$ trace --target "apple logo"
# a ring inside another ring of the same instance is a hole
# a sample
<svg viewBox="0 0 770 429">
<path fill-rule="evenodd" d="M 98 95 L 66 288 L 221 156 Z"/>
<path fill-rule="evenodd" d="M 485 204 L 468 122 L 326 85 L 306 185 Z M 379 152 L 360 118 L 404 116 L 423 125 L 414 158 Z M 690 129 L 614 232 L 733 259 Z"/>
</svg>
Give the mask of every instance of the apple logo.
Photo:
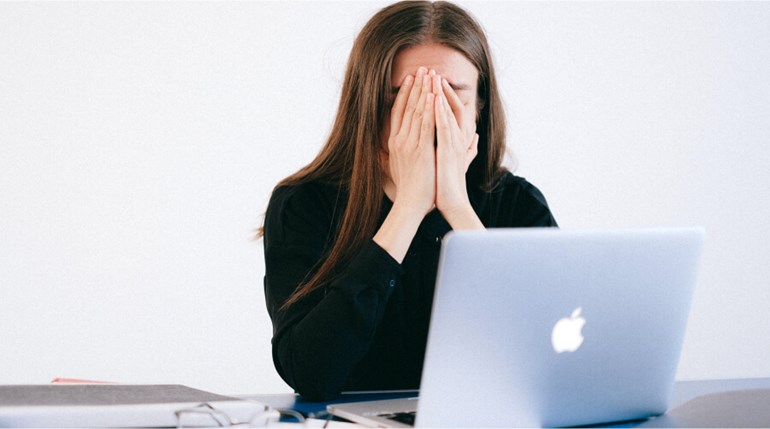
<svg viewBox="0 0 770 429">
<path fill-rule="evenodd" d="M 552 332 L 552 346 L 557 353 L 570 352 L 574 352 L 582 345 L 584 338 L 581 331 L 586 322 L 585 318 L 581 316 L 582 307 L 577 307 L 569 317 L 560 319 L 554 326 Z"/>
</svg>

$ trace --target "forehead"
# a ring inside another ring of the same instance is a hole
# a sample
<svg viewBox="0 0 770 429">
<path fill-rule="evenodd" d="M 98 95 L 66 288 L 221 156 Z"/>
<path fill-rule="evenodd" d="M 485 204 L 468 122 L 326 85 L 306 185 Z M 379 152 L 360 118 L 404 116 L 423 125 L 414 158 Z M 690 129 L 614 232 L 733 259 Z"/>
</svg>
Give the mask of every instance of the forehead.
<svg viewBox="0 0 770 429">
<path fill-rule="evenodd" d="M 474 65 L 460 52 L 447 46 L 435 44 L 410 46 L 402 50 L 396 55 L 392 68 L 392 85 L 395 87 L 399 86 L 406 74 L 415 75 L 420 66 L 436 70 L 436 73 L 444 77 L 453 85 L 461 84 L 468 85 L 475 91 L 478 79 L 478 72 Z"/>
</svg>

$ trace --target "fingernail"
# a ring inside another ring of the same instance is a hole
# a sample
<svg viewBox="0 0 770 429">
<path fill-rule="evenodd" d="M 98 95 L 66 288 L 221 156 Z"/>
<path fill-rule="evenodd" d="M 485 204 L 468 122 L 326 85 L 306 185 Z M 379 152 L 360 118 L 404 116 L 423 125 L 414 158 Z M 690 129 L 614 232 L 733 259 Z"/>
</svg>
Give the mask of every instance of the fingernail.
<svg viewBox="0 0 770 429">
<path fill-rule="evenodd" d="M 407 85 L 411 85 L 413 81 L 413 77 L 411 75 L 407 75 L 404 80 L 403 84 L 409 86 Z"/>
<path fill-rule="evenodd" d="M 435 69 L 431 69 L 430 71 L 430 75 L 435 76 L 436 74 L 436 73 Z"/>
<path fill-rule="evenodd" d="M 427 73 L 427 69 L 424 67 L 419 67 L 417 72 L 417 76 L 420 76 L 426 73 Z"/>
</svg>

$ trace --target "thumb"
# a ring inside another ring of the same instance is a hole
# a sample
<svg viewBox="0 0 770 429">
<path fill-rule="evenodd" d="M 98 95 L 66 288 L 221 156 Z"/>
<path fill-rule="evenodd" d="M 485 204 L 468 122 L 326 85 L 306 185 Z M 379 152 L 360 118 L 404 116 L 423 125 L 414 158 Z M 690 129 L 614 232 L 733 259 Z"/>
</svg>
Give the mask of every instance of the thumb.
<svg viewBox="0 0 770 429">
<path fill-rule="evenodd" d="M 477 155 L 478 151 L 478 147 L 479 135 L 475 133 L 471 143 L 467 151 L 466 156 L 466 172 L 473 160 Z"/>
<path fill-rule="evenodd" d="M 479 134 L 477 133 L 475 133 L 470 146 L 468 150 L 477 151 L 478 144 L 479 138 Z"/>
</svg>

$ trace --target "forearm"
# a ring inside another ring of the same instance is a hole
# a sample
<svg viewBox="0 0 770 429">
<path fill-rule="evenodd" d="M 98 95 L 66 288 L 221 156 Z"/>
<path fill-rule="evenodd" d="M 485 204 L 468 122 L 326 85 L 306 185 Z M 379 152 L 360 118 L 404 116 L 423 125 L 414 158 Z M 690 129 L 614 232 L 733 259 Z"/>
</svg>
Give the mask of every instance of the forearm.
<svg viewBox="0 0 770 429">
<path fill-rule="evenodd" d="M 286 382 L 308 399 L 318 400 L 331 398 L 344 387 L 352 370 L 369 350 L 376 330 L 382 320 L 385 306 L 401 274 L 400 266 L 376 243 L 368 242 L 348 264 L 338 278 L 329 285 L 286 308 L 272 314 L 275 331 L 273 342 L 273 356 L 277 369 Z M 291 255 L 268 252 L 269 257 L 266 291 L 294 289 L 293 280 L 282 279 L 282 274 L 289 273 L 292 269 L 273 270 L 273 262 L 287 259 Z"/>
<path fill-rule="evenodd" d="M 374 242 L 384 249 L 394 259 L 399 263 L 403 262 L 409 247 L 425 214 L 414 209 L 407 203 L 403 203 L 396 198 L 393 206 L 382 225 L 373 238 Z"/>
<path fill-rule="evenodd" d="M 288 329 L 275 339 L 273 346 L 274 358 L 283 378 L 299 393 L 307 400 L 318 401 L 331 399 L 343 389 L 352 370 L 370 349 L 376 327 L 380 324 L 385 306 L 387 302 L 387 297 L 371 289 L 366 289 L 354 294 L 339 290 L 331 290 L 318 305 L 297 324 Z"/>
</svg>

